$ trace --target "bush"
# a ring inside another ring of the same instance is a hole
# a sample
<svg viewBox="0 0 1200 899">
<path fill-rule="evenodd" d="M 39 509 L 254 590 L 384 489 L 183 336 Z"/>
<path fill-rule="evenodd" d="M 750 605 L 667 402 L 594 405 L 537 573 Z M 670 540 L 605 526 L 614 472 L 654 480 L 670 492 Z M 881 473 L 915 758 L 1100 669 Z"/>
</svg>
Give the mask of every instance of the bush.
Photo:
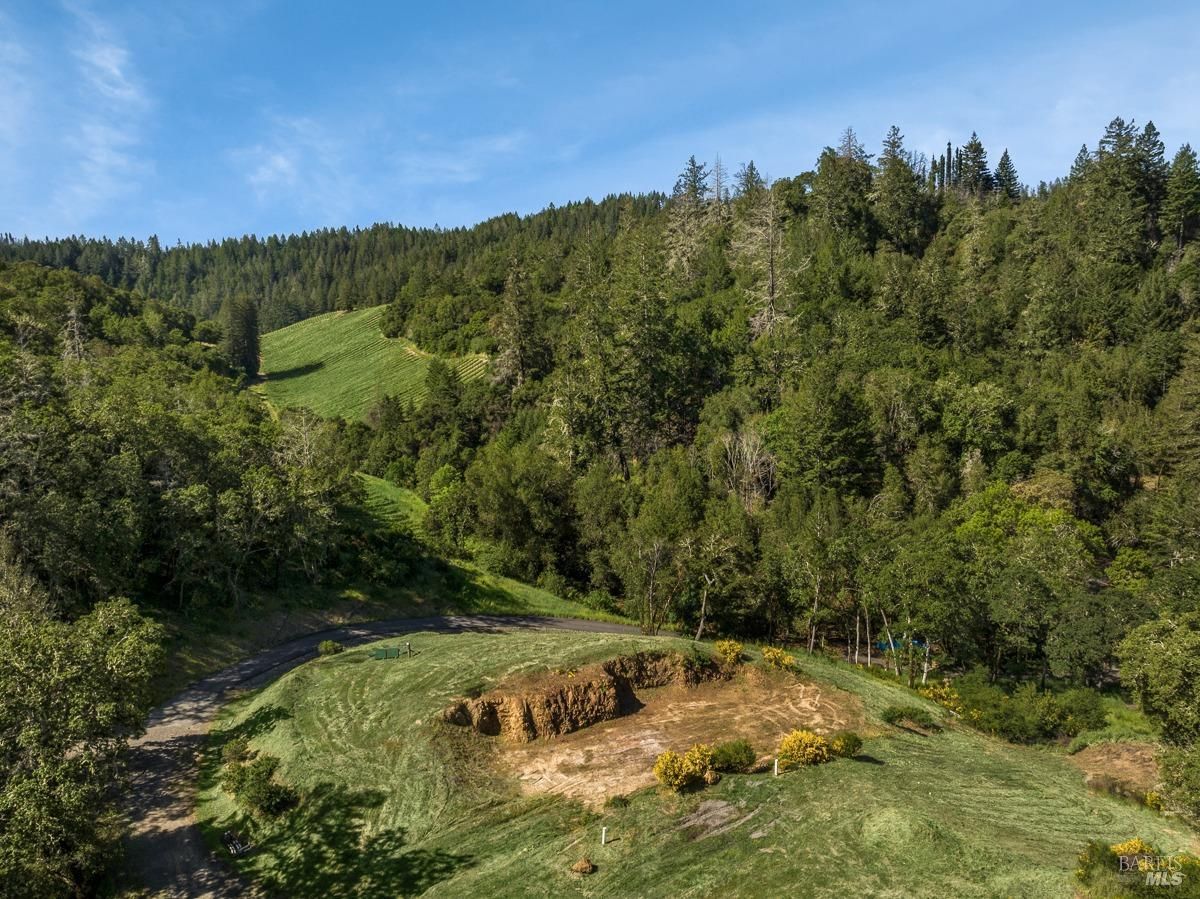
<svg viewBox="0 0 1200 899">
<path fill-rule="evenodd" d="M 949 678 L 943 678 L 940 682 L 928 684 L 918 689 L 918 694 L 958 714 L 962 714 L 963 706 L 962 699 Z"/>
<path fill-rule="evenodd" d="M 604 803 L 604 808 L 609 809 L 618 809 L 628 807 L 630 803 L 627 796 L 618 794 L 608 797 Z"/>
<path fill-rule="evenodd" d="M 713 769 L 714 749 L 704 744 L 696 744 L 682 755 L 670 750 L 659 755 L 654 766 L 654 773 L 659 782 L 677 792 L 696 787 L 706 782 L 706 778 Z"/>
<path fill-rule="evenodd" d="M 755 764 L 757 757 L 752 745 L 744 739 L 739 739 L 717 745 L 713 750 L 713 756 L 712 765 L 715 770 L 721 772 L 745 772 L 750 770 Z"/>
<path fill-rule="evenodd" d="M 590 609 L 594 611 L 611 614 L 620 614 L 621 606 L 608 591 L 597 589 L 589 592 L 582 597 L 581 602 Z"/>
<path fill-rule="evenodd" d="M 297 798 L 294 789 L 275 779 L 280 760 L 275 756 L 259 754 L 250 762 L 231 762 L 224 770 L 222 781 L 224 789 L 231 793 L 239 804 L 257 818 L 275 818 L 295 804 Z"/>
<path fill-rule="evenodd" d="M 1200 859 L 1185 853 L 1175 853 L 1166 857 L 1155 847 L 1140 838 L 1134 838 L 1121 843 L 1110 845 L 1098 840 L 1090 842 L 1078 858 L 1075 877 L 1084 888 L 1081 895 L 1093 897 L 1152 897 L 1168 895 L 1180 898 L 1200 896 Z M 1146 875 L 1152 872 L 1164 879 L 1159 883 L 1152 882 Z M 1173 888 L 1164 890 L 1165 885 Z"/>
<path fill-rule="evenodd" d="M 795 671 L 798 667 L 798 663 L 794 656 L 786 652 L 782 649 L 770 646 L 762 648 L 762 655 L 765 662 L 771 667 L 788 671 Z"/>
<path fill-rule="evenodd" d="M 235 737 L 224 744 L 221 751 L 221 760 L 224 765 L 239 764 L 253 757 L 254 751 L 250 749 L 248 739 L 244 737 Z"/>
<path fill-rule="evenodd" d="M 840 731 L 830 739 L 830 749 L 834 756 L 841 758 L 852 758 L 862 750 L 863 740 L 854 731 Z"/>
<path fill-rule="evenodd" d="M 692 785 L 681 755 L 668 749 L 657 757 L 653 770 L 656 779 L 665 786 L 678 792 L 683 790 Z"/>
<path fill-rule="evenodd" d="M 339 642 L 332 640 L 323 640 L 318 645 L 318 653 L 322 656 L 329 656 L 344 652 L 344 646 Z"/>
<path fill-rule="evenodd" d="M 794 730 L 781 739 L 778 751 L 778 758 L 781 769 L 819 764 L 829 761 L 832 756 L 829 742 L 823 737 L 810 731 Z"/>
<path fill-rule="evenodd" d="M 714 767 L 714 752 L 711 746 L 704 744 L 695 744 L 683 755 L 683 765 L 689 776 L 698 780 L 702 780 L 708 771 Z"/>
<path fill-rule="evenodd" d="M 1065 737 L 1073 737 L 1087 730 L 1102 728 L 1106 723 L 1106 716 L 1101 697 L 1096 691 L 1084 688 L 1074 688 L 1059 695 L 1039 690 L 1031 683 L 1024 684 L 1009 695 L 999 687 L 986 682 L 986 674 L 978 671 L 958 679 L 955 686 L 961 698 L 964 719 L 975 727 L 1013 742 L 1028 743 Z"/>
<path fill-rule="evenodd" d="M 884 722 L 897 726 L 908 725 L 929 730 L 937 729 L 938 725 L 928 711 L 918 706 L 904 705 L 893 705 L 884 709 L 880 717 Z"/>
<path fill-rule="evenodd" d="M 742 660 L 744 648 L 743 644 L 735 640 L 728 639 L 718 641 L 713 645 L 719 660 L 724 667 L 731 668 L 737 666 Z"/>
<path fill-rule="evenodd" d="M 1163 785 L 1162 804 L 1179 813 L 1194 823 L 1200 824 L 1200 745 L 1186 748 L 1172 748 L 1160 753 L 1159 760 Z"/>
<path fill-rule="evenodd" d="M 1085 731 L 1103 728 L 1107 722 L 1107 717 L 1101 696 L 1094 690 L 1083 688 L 1077 688 L 1066 691 L 1056 698 L 1060 709 L 1060 734 L 1073 737 Z"/>
</svg>

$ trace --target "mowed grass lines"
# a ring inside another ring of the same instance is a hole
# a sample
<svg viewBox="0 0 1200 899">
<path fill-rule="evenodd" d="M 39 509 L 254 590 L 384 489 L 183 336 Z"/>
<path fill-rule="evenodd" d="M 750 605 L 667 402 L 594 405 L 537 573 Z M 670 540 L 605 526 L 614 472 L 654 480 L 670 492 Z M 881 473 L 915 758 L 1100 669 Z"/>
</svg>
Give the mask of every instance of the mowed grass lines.
<svg viewBox="0 0 1200 899">
<path fill-rule="evenodd" d="M 425 396 L 424 380 L 430 357 L 405 340 L 385 338 L 378 327 L 385 306 L 320 315 L 261 336 L 262 367 L 266 377 L 260 388 L 275 407 L 304 406 L 323 416 L 359 419 L 383 395 L 393 395 L 418 405 Z M 487 356 L 478 354 L 444 359 L 466 380 L 483 375 L 487 365 Z"/>
<path fill-rule="evenodd" d="M 781 775 L 731 775 L 701 793 L 679 796 L 650 789 L 633 794 L 627 805 L 596 814 L 565 798 L 520 796 L 516 784 L 490 772 L 495 741 L 440 724 L 436 715 L 454 697 L 485 690 L 511 673 L 567 668 L 648 646 L 687 647 L 681 640 L 516 630 L 511 632 L 408 636 L 419 656 L 375 662 L 364 647 L 306 665 L 227 709 L 219 727 L 252 735 L 252 744 L 283 759 L 282 774 L 306 796 L 291 819 L 259 840 L 258 850 L 236 864 L 280 895 L 590 896 L 1070 896 L 1075 857 L 1090 838 L 1112 842 L 1138 835 L 1169 852 L 1191 846 L 1194 836 L 1181 825 L 1135 805 L 1088 791 L 1079 772 L 1055 751 L 1012 746 L 956 726 L 930 737 L 883 726 L 875 716 L 889 704 L 918 701 L 907 691 L 840 664 L 801 657 L 805 674 L 860 694 L 874 723 L 862 757 Z M 239 822 L 232 804 L 214 783 L 211 762 L 197 810 L 211 838 Z M 599 866 L 595 874 L 578 880 L 567 869 L 584 854 Z M 601 825 L 615 841 L 599 846 Z"/>
</svg>

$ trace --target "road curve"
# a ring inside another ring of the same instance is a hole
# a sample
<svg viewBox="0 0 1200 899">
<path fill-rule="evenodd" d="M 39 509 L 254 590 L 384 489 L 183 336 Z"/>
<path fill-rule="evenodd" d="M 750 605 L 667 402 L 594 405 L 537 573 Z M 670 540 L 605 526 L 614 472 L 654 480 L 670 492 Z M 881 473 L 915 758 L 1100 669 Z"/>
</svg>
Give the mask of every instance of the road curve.
<svg viewBox="0 0 1200 899">
<path fill-rule="evenodd" d="M 144 735 L 132 742 L 129 755 L 130 790 L 127 808 L 132 823 L 125 843 L 130 870 L 153 896 L 186 897 L 227 897 L 253 895 L 248 885 L 239 880 L 224 860 L 206 846 L 195 820 L 194 804 L 200 754 L 212 722 L 231 691 L 258 687 L 316 656 L 317 643 L 329 638 L 350 645 L 417 632 L 501 631 L 519 629 L 553 629 L 600 633 L 639 634 L 638 628 L 602 622 L 532 616 L 443 616 L 435 617 L 379 620 L 310 634 L 263 651 L 199 681 L 151 712 Z"/>
</svg>

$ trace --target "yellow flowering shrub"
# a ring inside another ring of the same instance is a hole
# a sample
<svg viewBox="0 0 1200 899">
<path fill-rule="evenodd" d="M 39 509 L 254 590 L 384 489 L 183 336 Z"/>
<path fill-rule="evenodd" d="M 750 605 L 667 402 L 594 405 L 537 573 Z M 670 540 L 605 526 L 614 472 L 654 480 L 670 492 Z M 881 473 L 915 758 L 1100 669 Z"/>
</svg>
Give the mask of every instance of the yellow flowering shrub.
<svg viewBox="0 0 1200 899">
<path fill-rule="evenodd" d="M 790 654 L 779 648 L 767 646 L 762 649 L 763 660 L 771 667 L 783 670 L 794 671 L 798 666 L 797 660 Z"/>
<path fill-rule="evenodd" d="M 822 736 L 806 730 L 794 730 L 781 740 L 777 754 L 781 768 L 787 768 L 819 764 L 829 761 L 832 757 L 832 751 L 828 740 Z"/>
<path fill-rule="evenodd" d="M 737 665 L 741 662 L 744 648 L 743 644 L 735 640 L 728 639 L 718 641 L 713 645 L 721 664 L 726 667 L 733 667 Z"/>
</svg>

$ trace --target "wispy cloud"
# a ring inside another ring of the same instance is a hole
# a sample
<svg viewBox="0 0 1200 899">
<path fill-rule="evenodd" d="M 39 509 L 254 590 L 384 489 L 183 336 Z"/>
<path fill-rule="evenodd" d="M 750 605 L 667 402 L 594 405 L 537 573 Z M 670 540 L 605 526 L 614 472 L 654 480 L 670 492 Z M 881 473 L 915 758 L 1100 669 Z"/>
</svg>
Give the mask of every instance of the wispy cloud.
<svg viewBox="0 0 1200 899">
<path fill-rule="evenodd" d="M 64 143 L 70 151 L 51 201 L 57 220 L 68 229 L 82 227 L 117 201 L 133 199 L 151 165 L 138 154 L 144 118 L 153 104 L 138 76 L 132 56 L 115 27 L 88 6 L 78 3 L 65 3 L 73 24 L 69 50 L 78 76 L 76 122 Z"/>
<path fill-rule="evenodd" d="M 25 120 L 30 104 L 30 89 L 28 73 L 31 57 L 25 47 L 14 37 L 15 29 L 7 17 L 0 11 L 0 82 L 5 86 L 0 92 L 0 144 L 14 145 L 25 130 Z M 4 157 L 0 157 L 0 161 L 5 161 Z"/>
<path fill-rule="evenodd" d="M 336 130 L 311 117 L 268 115 L 266 131 L 258 142 L 228 152 L 229 161 L 253 193 L 260 206 L 296 210 L 313 223 L 340 224 L 359 198 L 359 190 L 348 162 L 349 146 Z"/>
<path fill-rule="evenodd" d="M 523 130 L 476 136 L 456 141 L 436 140 L 426 135 L 413 139 L 407 139 L 409 146 L 395 156 L 396 176 L 408 185 L 459 185 L 477 182 L 523 150 L 528 145 L 528 136 Z"/>
</svg>

